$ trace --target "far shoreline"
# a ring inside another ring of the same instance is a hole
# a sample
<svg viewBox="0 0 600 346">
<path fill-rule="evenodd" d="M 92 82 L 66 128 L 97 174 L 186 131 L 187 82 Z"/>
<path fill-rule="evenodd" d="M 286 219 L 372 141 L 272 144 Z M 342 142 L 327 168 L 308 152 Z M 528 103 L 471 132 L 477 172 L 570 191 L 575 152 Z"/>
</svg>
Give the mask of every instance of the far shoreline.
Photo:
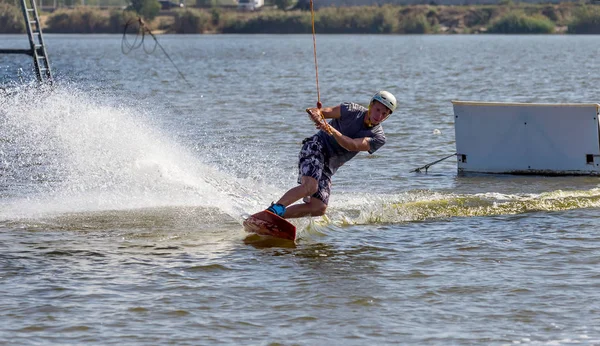
<svg viewBox="0 0 600 346">
<path fill-rule="evenodd" d="M 432 5 L 332 7 L 325 7 L 315 11 L 315 31 L 320 34 L 435 34 L 440 35 L 475 34 L 600 34 L 600 10 L 596 6 L 579 3 L 538 4 L 516 3 L 504 0 L 500 5 Z M 153 34 L 204 34 L 209 35 L 232 34 L 311 34 L 311 16 L 309 11 L 294 10 L 286 11 L 271 8 L 253 12 L 242 12 L 230 7 L 213 7 L 209 8 L 186 8 L 169 11 L 158 11 L 150 18 L 143 19 L 143 26 Z M 129 23 L 128 32 L 134 34 L 140 30 L 138 14 L 132 11 L 108 10 L 82 6 L 73 8 L 62 8 L 52 12 L 41 12 L 40 19 L 44 33 L 71 34 L 123 34 L 125 23 Z M 24 23 L 11 23 L 6 19 L 22 17 L 15 6 L 3 4 L 0 8 L 0 19 L 7 23 L 0 25 L 0 33 L 25 33 Z"/>
</svg>

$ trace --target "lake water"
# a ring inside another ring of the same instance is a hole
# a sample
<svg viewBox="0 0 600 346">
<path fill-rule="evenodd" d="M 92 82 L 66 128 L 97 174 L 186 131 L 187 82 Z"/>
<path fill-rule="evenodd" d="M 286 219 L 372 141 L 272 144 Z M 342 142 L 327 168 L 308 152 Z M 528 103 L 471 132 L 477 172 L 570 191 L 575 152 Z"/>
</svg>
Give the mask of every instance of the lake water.
<svg viewBox="0 0 600 346">
<path fill-rule="evenodd" d="M 296 183 L 297 156 L 302 139 L 315 132 L 303 109 L 317 103 L 311 35 L 220 35 L 158 36 L 159 41 L 188 81 L 183 80 L 159 47 L 152 55 L 139 48 L 123 55 L 120 35 L 45 35 L 56 84 L 51 92 L 24 86 L 31 80 L 31 57 L 0 55 L 0 78 L 8 91 L 0 95 L 0 344 L 201 345 L 359 345 L 382 344 L 437 345 L 549 345 L 600 344 L 600 181 L 598 177 L 458 176 L 454 157 L 431 167 L 428 174 L 410 171 L 455 152 L 452 100 L 538 102 L 599 102 L 600 39 L 596 36 L 403 36 L 317 35 L 321 100 L 326 107 L 349 101 L 367 104 L 374 91 L 384 89 L 396 94 L 401 106 L 383 125 L 389 142 L 374 155 L 360 154 L 335 174 L 327 217 L 295 220 L 300 235 L 296 244 L 247 238 L 241 225 L 243 215 L 263 209 Z M 0 48 L 27 48 L 27 37 L 2 35 Z"/>
</svg>

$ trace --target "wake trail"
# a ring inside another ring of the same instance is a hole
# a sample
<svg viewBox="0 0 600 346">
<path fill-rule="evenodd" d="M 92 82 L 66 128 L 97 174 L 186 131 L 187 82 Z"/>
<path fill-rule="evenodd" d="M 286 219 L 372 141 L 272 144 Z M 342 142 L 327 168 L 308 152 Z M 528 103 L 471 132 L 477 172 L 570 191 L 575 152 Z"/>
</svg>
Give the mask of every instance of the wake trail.
<svg viewBox="0 0 600 346">
<path fill-rule="evenodd" d="M 340 226 L 359 225 L 396 224 L 402 223 L 426 221 L 462 217 L 483 217 L 521 214 L 539 212 L 548 212 L 587 208 L 600 208 L 600 188 L 593 188 L 588 190 L 576 190 L 568 191 L 558 190 L 536 194 L 507 194 L 497 193 L 465 194 L 444 193 L 433 191 L 410 191 L 388 195 L 354 194 L 342 196 L 328 210 L 327 217 L 320 220 L 321 224 L 332 224 Z"/>
</svg>

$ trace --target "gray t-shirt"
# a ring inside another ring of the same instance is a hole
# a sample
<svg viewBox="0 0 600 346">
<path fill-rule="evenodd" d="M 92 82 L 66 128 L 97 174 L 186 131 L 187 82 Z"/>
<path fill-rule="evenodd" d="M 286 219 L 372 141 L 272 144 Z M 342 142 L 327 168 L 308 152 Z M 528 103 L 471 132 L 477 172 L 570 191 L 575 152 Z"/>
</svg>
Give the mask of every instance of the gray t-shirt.
<svg viewBox="0 0 600 346">
<path fill-rule="evenodd" d="M 386 138 L 381 123 L 372 127 L 367 127 L 364 123 L 364 118 L 368 112 L 367 108 L 355 103 L 341 103 L 341 115 L 339 119 L 333 119 L 328 123 L 344 135 L 353 139 L 366 137 L 370 138 L 370 148 L 368 152 L 372 154 L 386 143 Z M 349 151 L 342 147 L 332 136 L 321 130 L 316 134 L 322 141 L 329 168 L 332 174 L 336 172 L 338 168 L 358 154 L 358 151 Z"/>
</svg>

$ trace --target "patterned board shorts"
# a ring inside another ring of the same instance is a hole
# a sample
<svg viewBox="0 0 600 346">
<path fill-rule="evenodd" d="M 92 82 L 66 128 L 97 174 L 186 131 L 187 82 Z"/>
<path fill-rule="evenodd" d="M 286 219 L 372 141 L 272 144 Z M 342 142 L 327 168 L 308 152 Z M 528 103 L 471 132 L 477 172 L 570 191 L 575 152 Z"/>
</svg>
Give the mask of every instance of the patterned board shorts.
<svg viewBox="0 0 600 346">
<path fill-rule="evenodd" d="M 325 163 L 325 158 L 322 144 L 318 137 L 315 136 L 304 139 L 302 148 L 299 154 L 299 168 L 298 183 L 300 184 L 303 176 L 308 176 L 314 178 L 318 183 L 318 191 L 311 196 L 320 200 L 327 205 L 329 199 L 331 187 L 331 174 L 329 173 Z"/>
</svg>

